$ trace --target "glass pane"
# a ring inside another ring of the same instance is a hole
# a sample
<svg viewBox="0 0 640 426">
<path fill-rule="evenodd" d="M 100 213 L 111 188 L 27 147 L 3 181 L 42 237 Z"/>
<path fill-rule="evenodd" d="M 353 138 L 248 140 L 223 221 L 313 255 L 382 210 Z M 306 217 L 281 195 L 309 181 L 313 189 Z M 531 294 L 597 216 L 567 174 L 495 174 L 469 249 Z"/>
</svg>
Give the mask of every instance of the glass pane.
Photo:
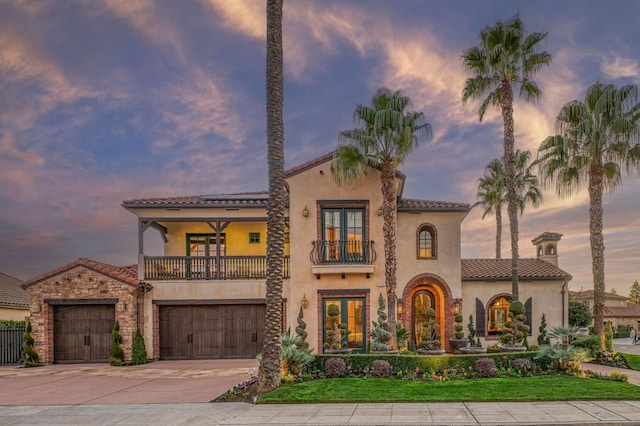
<svg viewBox="0 0 640 426">
<path fill-rule="evenodd" d="M 340 259 L 340 248 L 339 243 L 340 239 L 341 219 L 340 211 L 334 210 L 324 210 L 324 227 L 323 238 L 325 242 L 325 260 L 331 260 L 335 261 Z"/>
<path fill-rule="evenodd" d="M 361 349 L 364 347 L 363 343 L 364 339 L 363 332 L 363 300 L 347 300 L 348 308 L 347 310 L 348 314 L 348 328 L 351 332 L 348 336 L 348 347 L 354 349 Z"/>
<path fill-rule="evenodd" d="M 346 231 L 347 251 L 349 255 L 349 261 L 355 261 L 362 258 L 363 243 L 362 245 L 364 230 L 363 226 L 364 212 L 361 210 L 348 210 L 346 213 L 346 217 L 347 227 Z"/>
<path fill-rule="evenodd" d="M 414 336 L 416 347 L 425 339 L 426 333 L 424 324 L 427 320 L 425 313 L 428 308 L 435 308 L 433 295 L 429 292 L 425 291 L 420 291 L 414 296 L 413 305 L 414 327 Z"/>
<path fill-rule="evenodd" d="M 430 232 L 424 230 L 420 232 L 419 242 L 420 246 L 420 252 L 419 256 L 425 258 L 432 257 L 432 240 Z"/>
<path fill-rule="evenodd" d="M 505 322 L 507 318 L 507 313 L 509 306 L 510 302 L 504 297 L 500 297 L 491 305 L 489 309 L 488 320 L 488 335 L 496 335 L 501 333 L 503 329 Z"/>
</svg>

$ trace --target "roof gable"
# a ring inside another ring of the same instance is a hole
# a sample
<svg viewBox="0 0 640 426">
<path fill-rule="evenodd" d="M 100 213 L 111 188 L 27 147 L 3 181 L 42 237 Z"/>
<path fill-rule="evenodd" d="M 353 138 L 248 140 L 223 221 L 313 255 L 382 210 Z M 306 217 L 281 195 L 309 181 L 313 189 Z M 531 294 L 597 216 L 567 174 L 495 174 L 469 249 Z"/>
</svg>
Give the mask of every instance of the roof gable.
<svg viewBox="0 0 640 426">
<path fill-rule="evenodd" d="M 76 261 L 68 264 L 22 283 L 22 288 L 26 288 L 36 284 L 49 278 L 67 271 L 79 266 L 86 268 L 133 286 L 147 286 L 150 285 L 137 278 L 137 265 L 131 265 L 120 267 L 84 258 L 81 258 Z"/>
</svg>

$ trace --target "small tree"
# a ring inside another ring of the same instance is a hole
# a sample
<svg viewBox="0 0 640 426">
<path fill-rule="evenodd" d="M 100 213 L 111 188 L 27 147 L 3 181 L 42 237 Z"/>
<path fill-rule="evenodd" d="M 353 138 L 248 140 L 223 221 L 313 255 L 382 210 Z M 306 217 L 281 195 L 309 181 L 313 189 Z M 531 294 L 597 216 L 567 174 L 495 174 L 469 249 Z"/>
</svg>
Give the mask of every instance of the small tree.
<svg viewBox="0 0 640 426">
<path fill-rule="evenodd" d="M 480 344 L 479 337 L 477 342 L 476 343 L 477 332 L 474 326 L 473 317 L 473 315 L 469 315 L 469 322 L 467 326 L 468 330 L 468 334 L 469 344 L 472 347 L 480 347 Z"/>
<path fill-rule="evenodd" d="M 377 311 L 378 321 L 372 321 L 374 329 L 371 332 L 371 351 L 387 351 L 390 349 L 389 342 L 391 339 L 392 335 L 389 329 L 389 324 L 387 320 L 387 315 L 385 311 L 385 305 L 383 296 L 380 293 L 378 300 L 378 304 L 379 306 Z"/>
<path fill-rule="evenodd" d="M 297 325 L 295 329 L 296 335 L 300 336 L 300 340 L 297 344 L 297 348 L 298 347 L 302 349 L 306 349 L 310 346 L 306 340 L 308 334 L 306 331 L 306 324 L 303 320 L 303 309 L 301 305 L 297 319 Z"/>
<path fill-rule="evenodd" d="M 148 363 L 147 353 L 145 344 L 144 339 L 139 328 L 138 328 L 135 335 L 132 346 L 132 363 L 135 365 L 139 365 Z"/>
<path fill-rule="evenodd" d="M 530 327 L 524 323 L 526 322 L 525 307 L 523 303 L 519 301 L 514 301 L 510 303 L 508 315 L 509 319 L 510 320 L 505 322 L 504 326 L 503 333 L 500 339 L 501 343 L 511 346 L 521 346 L 530 329 Z"/>
<path fill-rule="evenodd" d="M 537 338 L 538 345 L 546 345 L 550 344 L 550 340 L 547 333 L 546 326 L 547 328 L 546 317 L 544 313 L 543 312 L 541 319 L 541 323 L 539 327 L 539 334 Z"/>
<path fill-rule="evenodd" d="M 586 327 L 590 325 L 592 321 L 592 316 L 591 312 L 587 303 L 576 301 L 569 301 L 569 325 L 576 327 Z"/>
<path fill-rule="evenodd" d="M 340 323 L 340 310 L 338 306 L 334 304 L 328 306 L 327 311 L 329 318 L 325 327 L 325 335 L 326 337 L 324 347 L 327 350 L 336 350 L 348 347 L 347 337 L 351 332 L 346 323 Z"/>
<path fill-rule="evenodd" d="M 25 354 L 24 367 L 35 367 L 40 365 L 39 361 L 39 357 L 36 351 L 33 349 L 34 341 L 33 337 L 31 335 L 32 327 L 30 322 L 27 322 L 25 330 L 23 335 L 24 341 L 23 346 L 23 350 Z"/>
<path fill-rule="evenodd" d="M 637 280 L 635 280 L 630 289 L 628 298 L 628 302 L 633 304 L 640 305 L 640 285 Z"/>
<path fill-rule="evenodd" d="M 119 331 L 119 323 L 120 322 L 116 321 L 113 328 L 112 332 L 111 351 L 111 355 L 109 359 L 110 365 L 115 366 L 122 366 L 124 359 L 124 353 L 120 345 L 121 345 L 123 339 Z"/>
<path fill-rule="evenodd" d="M 604 334 L 604 344 L 605 350 L 609 352 L 613 352 L 613 343 L 614 333 L 611 321 L 607 321 L 605 325 Z"/>
</svg>

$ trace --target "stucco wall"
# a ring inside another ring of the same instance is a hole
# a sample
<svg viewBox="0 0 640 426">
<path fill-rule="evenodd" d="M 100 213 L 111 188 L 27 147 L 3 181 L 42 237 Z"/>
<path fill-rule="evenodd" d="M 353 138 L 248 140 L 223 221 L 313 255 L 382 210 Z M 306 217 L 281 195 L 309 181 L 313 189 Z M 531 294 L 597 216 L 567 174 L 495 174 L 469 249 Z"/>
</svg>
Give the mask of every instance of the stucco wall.
<svg viewBox="0 0 640 426">
<path fill-rule="evenodd" d="M 0 320 L 13 320 L 20 321 L 25 320 L 25 318 L 29 313 L 29 309 L 18 308 L 0 307 Z"/>
</svg>

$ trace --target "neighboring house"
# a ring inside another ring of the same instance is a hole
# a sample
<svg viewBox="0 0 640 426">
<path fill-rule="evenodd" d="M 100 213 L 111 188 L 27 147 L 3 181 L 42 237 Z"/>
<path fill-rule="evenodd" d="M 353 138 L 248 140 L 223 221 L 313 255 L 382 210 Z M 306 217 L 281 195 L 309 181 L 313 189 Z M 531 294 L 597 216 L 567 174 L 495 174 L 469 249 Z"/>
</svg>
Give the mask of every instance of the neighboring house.
<svg viewBox="0 0 640 426">
<path fill-rule="evenodd" d="M 6 274 L 0 272 L 0 320 L 12 320 L 23 321 L 29 313 L 29 296 L 21 286 L 22 281 Z"/>
<path fill-rule="evenodd" d="M 63 319 L 69 309 L 82 313 L 85 322 L 103 323 L 100 333 L 107 335 L 107 324 L 119 319 L 127 357 L 135 326 L 142 328 L 150 358 L 169 359 L 226 358 L 255 357 L 262 349 L 265 308 L 267 192 L 125 200 L 121 206 L 137 216 L 139 249 L 136 276 L 118 273 L 115 267 L 83 259 L 25 283 L 37 312 L 31 311 L 42 339 L 36 339 L 36 349 L 45 354 L 44 362 L 76 361 L 58 350 L 59 341 L 70 348 L 72 335 L 84 336 L 76 344 L 91 352 L 96 341 L 90 328 L 85 335 L 72 332 L 74 322 Z M 283 330 L 297 326 L 296 319 L 302 307 L 310 347 L 321 353 L 328 306 L 339 306 L 340 320 L 349 327 L 348 345 L 355 352 L 365 352 L 376 315 L 378 294 L 386 295 L 379 170 L 370 169 L 362 180 L 350 186 L 337 186 L 330 171 L 332 153 L 285 171 L 288 195 L 283 280 Z M 436 309 L 443 349 L 450 349 L 454 314 L 472 315 L 480 336 L 485 343 L 495 343 L 506 318 L 511 289 L 511 260 L 461 259 L 461 224 L 470 210 L 469 204 L 404 198 L 404 175 L 397 173 L 398 203 L 397 291 L 399 320 L 410 333 L 412 343 L 421 343 L 423 337 L 423 311 L 430 306 Z M 536 258 L 520 260 L 520 295 L 527 308 L 532 329 L 531 343 L 536 339 L 542 313 L 550 326 L 567 324 L 567 284 L 571 276 L 557 267 L 557 245 L 561 234 L 544 233 L 534 240 Z M 144 232 L 159 232 L 165 244 L 162 257 L 145 254 Z"/>
<path fill-rule="evenodd" d="M 603 318 L 605 322 L 611 321 L 615 329 L 620 325 L 635 327 L 637 330 L 640 326 L 640 306 L 632 303 L 628 303 L 628 297 L 613 293 L 605 293 L 605 304 L 603 312 Z M 592 312 L 594 304 L 594 299 L 593 290 L 584 290 L 582 291 L 569 291 L 569 297 L 571 301 L 579 301 L 587 304 Z"/>
</svg>

